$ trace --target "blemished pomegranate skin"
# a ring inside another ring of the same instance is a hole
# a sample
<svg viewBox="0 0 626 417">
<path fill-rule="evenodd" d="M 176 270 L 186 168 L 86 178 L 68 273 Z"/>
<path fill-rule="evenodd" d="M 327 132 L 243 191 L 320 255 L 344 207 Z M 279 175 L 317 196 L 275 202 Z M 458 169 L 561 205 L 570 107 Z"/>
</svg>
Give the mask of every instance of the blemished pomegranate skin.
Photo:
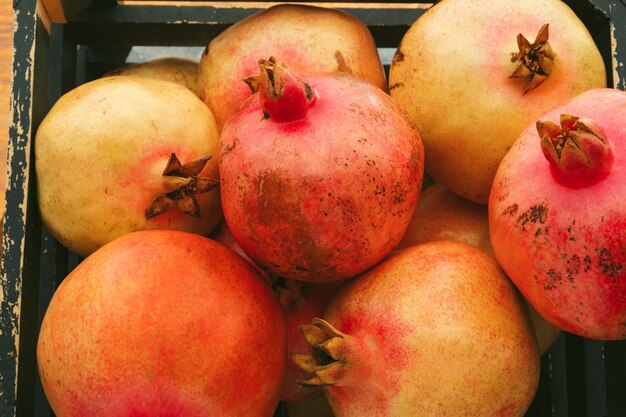
<svg viewBox="0 0 626 417">
<path fill-rule="evenodd" d="M 336 417 L 389 416 L 451 416 L 500 417 L 523 416 L 534 397 L 539 377 L 539 354 L 535 337 L 521 298 L 492 257 L 475 247 L 465 243 L 450 241 L 436 241 L 422 244 L 394 253 L 369 271 L 344 283 L 322 317 L 303 327 L 303 335 L 316 351 L 314 355 L 292 355 L 295 361 L 312 375 L 304 385 L 322 386 Z"/>
<path fill-rule="evenodd" d="M 144 231 L 128 234 L 109 243 L 84 260 L 59 286 L 45 314 L 37 346 L 37 360 L 45 394 L 57 417 L 217 417 L 271 417 L 276 406 L 286 361 L 286 337 L 281 309 L 271 288 L 243 258 L 215 241 L 191 233 L 168 231 Z"/>
<path fill-rule="evenodd" d="M 265 60 L 260 65 L 262 75 L 259 90 L 225 125 L 220 138 L 220 187 L 224 217 L 236 241 L 249 257 L 271 274 L 289 279 L 316 282 L 338 281 L 354 276 L 382 260 L 400 240 L 410 220 L 420 193 L 423 174 L 423 148 L 419 133 L 404 111 L 385 93 L 368 83 L 347 75 L 320 76 L 303 80 L 279 63 Z"/>
<path fill-rule="evenodd" d="M 626 339 L 626 256 L 626 208 L 623 189 L 626 182 L 626 129 L 623 122 L 626 117 L 626 92 L 605 88 L 588 91 L 566 102 L 542 116 L 522 133 L 499 167 L 489 203 L 490 236 L 495 254 L 502 267 L 531 304 L 543 317 L 564 330 L 588 338 L 607 340 Z"/>
</svg>

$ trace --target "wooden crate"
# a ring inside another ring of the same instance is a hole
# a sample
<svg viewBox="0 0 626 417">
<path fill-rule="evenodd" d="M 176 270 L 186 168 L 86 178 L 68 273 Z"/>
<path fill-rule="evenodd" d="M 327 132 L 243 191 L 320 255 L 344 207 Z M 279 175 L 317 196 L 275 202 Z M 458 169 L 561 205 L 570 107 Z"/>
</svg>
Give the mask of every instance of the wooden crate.
<svg viewBox="0 0 626 417">
<path fill-rule="evenodd" d="M 38 328 L 45 309 L 57 285 L 80 260 L 75 254 L 67 252 L 41 225 L 36 203 L 32 140 L 39 124 L 50 107 L 64 92 L 99 75 L 106 70 L 126 63 L 132 46 L 204 47 L 210 39 L 235 22 L 266 7 L 271 3 L 216 3 L 202 2 L 132 1 L 45 0 L 40 5 L 42 13 L 36 13 L 37 0 L 15 0 L 16 21 L 8 163 L 8 182 L 2 256 L 2 290 L 0 297 L 0 417 L 52 416 L 38 379 L 35 352 Z M 626 417 L 626 342 L 600 342 L 563 334 L 542 361 L 542 377 L 537 395 L 527 415 L 545 417 Z M 620 0 L 566 0 L 586 24 L 601 50 L 608 70 L 609 85 L 626 90 L 626 5 Z M 411 23 L 432 4 L 425 2 L 409 3 L 316 3 L 342 9 L 366 22 L 380 48 L 395 48 Z"/>
</svg>

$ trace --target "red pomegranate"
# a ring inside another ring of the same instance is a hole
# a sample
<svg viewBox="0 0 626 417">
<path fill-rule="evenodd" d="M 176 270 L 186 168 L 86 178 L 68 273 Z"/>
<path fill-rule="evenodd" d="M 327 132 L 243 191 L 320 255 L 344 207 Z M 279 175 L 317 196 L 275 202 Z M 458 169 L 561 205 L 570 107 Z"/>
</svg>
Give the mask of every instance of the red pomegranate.
<svg viewBox="0 0 626 417">
<path fill-rule="evenodd" d="M 499 167 L 489 203 L 489 216 L 491 240 L 497 260 L 527 299 L 541 315 L 566 331 L 589 338 L 609 340 L 626 339 L 626 213 L 623 195 L 626 175 L 626 93 L 607 88 L 591 90 L 576 97 L 545 114 L 536 123 L 524 130 Z"/>
<path fill-rule="evenodd" d="M 298 4 L 277 4 L 250 16 L 232 25 L 210 42 L 200 60 L 199 64 L 197 93 L 215 115 L 218 127 L 222 128 L 227 119 L 235 113 L 246 99 L 251 96 L 255 78 L 258 73 L 258 58 L 273 55 L 290 63 L 291 68 L 304 76 L 315 74 L 345 73 L 372 83 L 387 92 L 386 76 L 374 40 L 366 25 L 354 16 L 340 10 L 326 7 Z M 249 86 L 241 82 L 242 78 L 249 80 Z"/>
<path fill-rule="evenodd" d="M 316 282 L 331 282 L 354 276 L 382 260 L 399 241 L 406 230 L 420 193 L 423 168 L 423 149 L 419 133 L 404 111 L 386 94 L 370 84 L 347 75 L 314 77 L 303 82 L 284 66 L 271 60 L 260 60 L 261 76 L 259 90 L 225 125 L 220 138 L 221 155 L 220 168 L 222 203 L 225 218 L 237 243 L 254 261 L 274 275 L 292 279 Z"/>
<path fill-rule="evenodd" d="M 602 57 L 592 37 L 583 23 L 564 1 L 558 0 L 500 0 L 487 3 L 483 0 L 442 0 L 419 17 L 402 39 L 392 62 L 389 75 L 390 93 L 413 118 L 423 137 L 426 155 L 425 169 L 434 178 L 457 194 L 477 203 L 486 204 L 498 164 L 523 129 L 541 114 L 568 99 L 589 89 L 606 86 L 606 71 Z"/>
<path fill-rule="evenodd" d="M 322 386 L 336 417 L 391 416 L 411 416 L 430 417 L 451 416 L 502 417 L 523 416 L 534 396 L 538 383 L 540 363 L 536 340 L 521 299 L 494 259 L 475 247 L 461 242 L 439 241 L 421 244 L 393 254 L 371 270 L 345 283 L 327 309 L 324 316 L 303 327 L 303 335 L 317 353 L 292 356 L 297 363 L 311 374 L 305 385 Z"/>
<path fill-rule="evenodd" d="M 281 309 L 272 290 L 241 257 L 217 242 L 191 233 L 170 231 L 142 231 L 125 235 L 104 246 L 83 261 L 63 282 L 55 293 L 44 317 L 38 342 L 37 357 L 43 388 L 55 415 L 59 417 L 175 417 L 212 417 L 216 416 L 271 417 L 278 403 L 278 395 L 287 357 L 284 324 Z"/>
</svg>

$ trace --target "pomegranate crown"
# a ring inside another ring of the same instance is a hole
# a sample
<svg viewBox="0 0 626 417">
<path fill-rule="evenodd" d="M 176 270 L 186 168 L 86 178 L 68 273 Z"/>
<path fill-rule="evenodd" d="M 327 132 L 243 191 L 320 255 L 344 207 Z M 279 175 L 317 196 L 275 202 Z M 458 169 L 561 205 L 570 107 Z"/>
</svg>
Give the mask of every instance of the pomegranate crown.
<svg viewBox="0 0 626 417">
<path fill-rule="evenodd" d="M 553 175 L 561 184 L 577 187 L 591 185 L 606 177 L 612 168 L 613 160 L 613 152 L 602 127 L 592 119 L 582 118 L 567 114 L 561 114 L 559 124 L 548 121 L 537 120 L 536 127 L 540 137 L 542 152 L 550 164 Z"/>
<path fill-rule="evenodd" d="M 301 325 L 299 328 L 309 346 L 313 349 L 313 353 L 292 353 L 291 356 L 296 365 L 306 372 L 313 375 L 305 381 L 298 381 L 298 385 L 310 387 L 335 385 L 342 379 L 346 369 L 346 364 L 350 355 L 350 337 L 336 329 L 331 324 L 320 318 L 314 318 L 310 325 Z"/>
<path fill-rule="evenodd" d="M 279 123 L 287 123 L 301 120 L 305 118 L 309 110 L 314 104 L 318 96 L 317 92 L 306 82 L 297 77 L 282 63 L 278 63 L 273 56 L 268 59 L 262 59 L 258 61 L 260 76 L 248 77 L 244 79 L 253 93 L 258 93 L 259 98 L 263 112 L 264 119 L 269 119 Z"/>
<path fill-rule="evenodd" d="M 517 36 L 517 42 L 519 51 L 512 53 L 511 62 L 520 62 L 515 71 L 510 76 L 510 78 L 528 78 L 529 80 L 524 89 L 524 94 L 536 88 L 548 78 L 552 71 L 556 55 L 548 41 L 549 35 L 549 24 L 545 23 L 540 29 L 532 45 L 520 32 Z"/>
<path fill-rule="evenodd" d="M 145 218 L 150 219 L 171 209 L 177 207 L 186 214 L 197 218 L 201 218 L 200 207 L 195 195 L 206 193 L 219 186 L 219 180 L 199 176 L 207 163 L 211 158 L 210 154 L 184 164 L 180 162 L 175 153 L 172 152 L 165 168 L 162 174 L 163 178 L 163 183 L 166 191 L 157 195 L 152 201 L 145 213 Z"/>
</svg>

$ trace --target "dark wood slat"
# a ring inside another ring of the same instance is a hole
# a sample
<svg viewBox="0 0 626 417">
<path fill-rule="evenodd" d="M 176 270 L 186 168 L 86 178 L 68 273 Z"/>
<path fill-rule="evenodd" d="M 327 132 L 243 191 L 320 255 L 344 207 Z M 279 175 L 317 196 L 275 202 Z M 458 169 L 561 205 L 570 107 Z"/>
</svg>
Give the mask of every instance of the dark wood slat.
<svg viewBox="0 0 626 417">
<path fill-rule="evenodd" d="M 606 417 L 617 417 L 626 416 L 626 340 L 605 343 L 605 364 L 607 375 L 607 391 L 609 412 Z"/>
<path fill-rule="evenodd" d="M 587 412 L 587 417 L 606 417 L 608 413 L 607 381 L 604 351 L 604 342 L 593 340 L 585 340 L 584 345 L 586 392 Z"/>
<path fill-rule="evenodd" d="M 8 171 L 2 252 L 2 273 L 0 305 L 0 417 L 11 417 L 15 415 L 18 395 L 17 385 L 18 379 L 18 351 L 28 340 L 28 332 L 21 333 L 21 317 L 30 312 L 21 312 L 21 308 L 28 309 L 32 305 L 22 302 L 22 293 L 29 266 L 25 261 L 26 235 L 29 230 L 27 217 L 30 150 L 30 136 L 33 130 L 33 80 L 35 73 L 34 63 L 36 58 L 33 54 L 37 29 L 35 12 L 35 0 L 23 0 L 17 3 L 14 38 L 13 79 L 11 100 L 12 116 L 10 121 L 8 146 L 10 150 L 7 165 Z M 22 340 L 23 335 L 27 340 Z"/>
<path fill-rule="evenodd" d="M 576 14 L 585 24 L 592 36 L 596 37 L 597 35 L 608 22 L 609 9 L 607 0 L 596 0 L 592 1 L 582 0 L 564 0 Z"/>
<path fill-rule="evenodd" d="M 567 363 L 566 334 L 562 333 L 554 344 L 550 352 L 550 375 L 552 399 L 552 412 L 554 417 L 569 417 L 569 402 L 567 386 L 568 375 L 567 368 Z"/>
<path fill-rule="evenodd" d="M 67 25 L 68 32 L 77 39 L 80 44 L 95 46 L 113 46 L 136 45 L 152 46 L 157 45 L 186 46 L 204 46 L 214 37 L 231 25 L 264 9 L 235 7 L 225 8 L 210 7 L 134 6 L 124 6 L 105 3 L 96 3 L 91 6 L 77 19 Z M 382 47 L 396 47 L 410 26 L 425 10 L 424 8 L 395 8 L 375 9 L 363 7 L 339 9 L 356 16 L 367 25 L 378 45 Z"/>
<path fill-rule="evenodd" d="M 41 222 L 37 204 L 36 189 L 33 182 L 29 180 L 26 216 L 26 236 L 24 248 L 22 287 L 20 315 L 19 351 L 17 387 L 17 397 L 16 410 L 17 416 L 29 416 L 34 415 L 36 390 L 36 348 L 39 326 L 39 282 L 38 278 L 40 271 L 39 255 L 42 249 L 40 236 Z M 48 84 L 48 67 L 44 65 L 34 65 L 32 108 L 32 132 L 36 132 L 39 125 L 48 110 L 46 99 Z M 34 63 L 48 62 L 49 57 L 48 40 L 48 34 L 41 20 L 37 21 L 34 57 Z M 29 179 L 35 178 L 34 152 L 34 147 L 31 134 L 28 174 Z"/>
</svg>

